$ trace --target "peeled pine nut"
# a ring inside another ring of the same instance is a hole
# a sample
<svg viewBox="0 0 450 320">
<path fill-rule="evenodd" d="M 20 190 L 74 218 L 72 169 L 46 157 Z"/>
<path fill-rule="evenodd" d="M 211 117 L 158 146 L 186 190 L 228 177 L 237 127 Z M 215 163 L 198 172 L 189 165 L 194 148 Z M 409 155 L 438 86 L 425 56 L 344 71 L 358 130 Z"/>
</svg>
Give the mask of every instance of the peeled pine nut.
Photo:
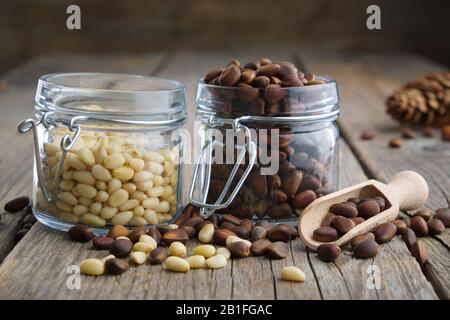
<svg viewBox="0 0 450 320">
<path fill-rule="evenodd" d="M 95 198 L 95 201 L 103 203 L 107 201 L 108 201 L 109 197 L 109 195 L 106 191 L 100 190 L 97 194 Z"/>
<path fill-rule="evenodd" d="M 119 167 L 123 165 L 126 161 L 124 157 L 119 153 L 113 153 L 107 156 L 106 156 L 103 162 L 106 168 L 110 169 L 114 169 Z"/>
<path fill-rule="evenodd" d="M 97 193 L 97 189 L 92 186 L 87 184 L 80 183 L 74 188 L 77 190 L 81 197 L 88 198 L 86 199 L 91 199 L 95 197 Z"/>
<path fill-rule="evenodd" d="M 145 210 L 142 206 L 138 206 L 133 209 L 133 215 L 135 216 L 139 216 L 139 217 L 144 215 L 145 211 Z"/>
<path fill-rule="evenodd" d="M 113 178 L 108 182 L 108 193 L 112 194 L 115 191 L 119 189 L 120 189 L 122 184 L 120 180 Z"/>
<path fill-rule="evenodd" d="M 145 263 L 147 259 L 147 255 L 143 252 L 137 251 L 130 253 L 130 260 L 139 265 L 141 265 Z"/>
<path fill-rule="evenodd" d="M 64 221 L 69 223 L 74 224 L 78 223 L 80 219 L 76 216 L 72 214 L 66 212 L 62 212 L 61 214 L 60 212 L 59 218 L 60 218 Z"/>
<path fill-rule="evenodd" d="M 76 183 L 72 180 L 64 180 L 62 181 L 61 181 L 60 185 L 59 185 L 62 190 L 66 191 L 70 191 L 74 188 L 75 184 Z"/>
<path fill-rule="evenodd" d="M 220 247 L 220 248 L 216 250 L 216 254 L 219 255 L 224 255 L 227 260 L 230 259 L 231 255 L 231 253 L 228 249 L 224 247 Z"/>
<path fill-rule="evenodd" d="M 68 192 L 60 192 L 58 196 L 59 200 L 60 200 L 72 206 L 76 206 L 78 204 L 78 200 L 72 193 Z"/>
<path fill-rule="evenodd" d="M 151 152 L 144 154 L 144 158 L 147 162 L 151 161 L 159 163 L 162 163 L 164 160 L 164 156 L 163 156 L 157 152 L 151 151 L 153 152 Z"/>
<path fill-rule="evenodd" d="M 221 255 L 216 255 L 206 259 L 206 264 L 209 268 L 214 269 L 223 268 L 226 266 L 227 262 L 227 260 L 225 256 Z"/>
<path fill-rule="evenodd" d="M 118 207 L 127 201 L 129 196 L 128 192 L 123 189 L 118 189 L 112 193 L 109 198 L 108 202 L 110 206 L 114 207 Z"/>
<path fill-rule="evenodd" d="M 96 226 L 102 226 L 106 223 L 117 224 L 130 224 L 140 226 L 144 226 L 150 223 L 155 224 L 172 220 L 177 211 L 177 196 L 179 148 L 168 148 L 144 153 L 136 149 L 140 144 L 135 135 L 128 133 L 106 132 L 83 132 L 71 152 L 66 153 L 66 160 L 63 164 L 62 180 L 59 184 L 58 202 L 45 209 L 60 218 L 72 223 L 80 221 L 87 224 L 91 222 Z M 56 172 L 58 163 L 63 154 L 58 144 L 44 144 L 44 149 L 46 156 L 45 168 L 49 184 L 53 181 L 52 177 Z M 64 130 L 57 134 L 65 134 Z"/>
<path fill-rule="evenodd" d="M 139 201 L 143 201 L 149 197 L 143 192 L 138 190 L 136 191 L 131 194 L 131 198 L 134 199 L 138 200 Z"/>
<path fill-rule="evenodd" d="M 164 169 L 163 173 L 165 177 L 171 176 L 174 172 L 174 164 L 171 162 L 166 162 L 163 167 Z"/>
<path fill-rule="evenodd" d="M 104 207 L 101 209 L 100 216 L 104 219 L 111 219 L 118 211 L 118 209 L 113 207 Z"/>
<path fill-rule="evenodd" d="M 158 176 L 154 176 L 152 180 L 154 185 L 155 186 L 160 186 L 162 185 L 164 180 L 162 176 L 160 176 L 156 175 Z"/>
<path fill-rule="evenodd" d="M 134 170 L 127 166 L 122 166 L 112 170 L 113 177 L 120 180 L 129 180 L 133 178 L 134 174 Z"/>
<path fill-rule="evenodd" d="M 89 166 L 93 166 L 95 163 L 95 159 L 94 155 L 89 148 L 82 148 L 81 150 L 77 152 L 78 157 L 86 164 Z"/>
<path fill-rule="evenodd" d="M 155 209 L 159 203 L 159 199 L 157 198 L 150 198 L 142 201 L 142 206 L 147 209 Z"/>
<path fill-rule="evenodd" d="M 136 186 L 138 190 L 146 192 L 152 188 L 153 186 L 153 182 L 150 180 L 146 181 L 140 182 L 136 182 Z"/>
<path fill-rule="evenodd" d="M 162 201 L 160 202 L 159 202 L 157 206 L 156 206 L 154 210 L 159 213 L 166 213 L 170 210 L 170 206 L 168 202 L 166 201 Z"/>
<path fill-rule="evenodd" d="M 164 187 L 160 186 L 158 187 L 152 187 L 148 192 L 149 197 L 154 198 L 161 197 L 161 196 L 164 192 Z"/>
<path fill-rule="evenodd" d="M 112 177 L 110 171 L 103 166 L 99 164 L 95 164 L 92 168 L 91 173 L 92 171 L 92 174 L 97 180 L 106 181 L 106 182 L 112 179 Z"/>
<path fill-rule="evenodd" d="M 128 192 L 130 194 L 136 191 L 137 189 L 136 185 L 133 183 L 126 183 L 122 185 L 122 188 Z"/>
<path fill-rule="evenodd" d="M 298 268 L 294 266 L 287 266 L 283 268 L 281 272 L 281 278 L 288 281 L 304 282 L 305 278 L 305 275 L 303 271 Z"/>
<path fill-rule="evenodd" d="M 106 220 L 100 217 L 90 213 L 85 213 L 81 218 L 81 222 L 82 222 L 85 224 L 90 225 L 96 227 L 102 227 L 106 225 Z"/>
<path fill-rule="evenodd" d="M 163 173 L 164 169 L 162 165 L 156 162 L 148 162 L 146 165 L 146 169 L 152 173 L 152 174 L 156 175 L 160 175 Z"/>
<path fill-rule="evenodd" d="M 133 180 L 136 182 L 142 182 L 150 180 L 153 178 L 153 174 L 151 172 L 143 170 L 144 171 L 140 171 L 135 174 Z"/>
<path fill-rule="evenodd" d="M 153 245 L 154 249 L 155 248 L 157 247 L 157 243 L 154 239 L 154 238 L 148 235 L 144 234 L 139 237 L 139 242 L 149 243 L 149 244 Z"/>
<path fill-rule="evenodd" d="M 213 238 L 214 230 L 214 225 L 210 224 L 206 224 L 200 231 L 198 235 L 198 238 L 200 242 L 205 243 L 211 243 Z"/>
<path fill-rule="evenodd" d="M 188 262 L 191 269 L 203 268 L 205 265 L 206 261 L 204 256 L 200 255 L 194 255 L 184 259 Z"/>
<path fill-rule="evenodd" d="M 73 174 L 73 180 L 78 181 L 76 182 L 82 183 L 93 186 L 96 182 L 96 180 L 92 174 L 88 171 L 75 171 Z"/>
<path fill-rule="evenodd" d="M 136 242 L 133 247 L 133 251 L 137 251 L 147 253 L 147 254 L 149 253 L 156 248 L 156 241 L 155 243 L 143 242 Z"/>
<path fill-rule="evenodd" d="M 135 199 L 130 199 L 126 201 L 121 205 L 119 206 L 119 210 L 122 211 L 128 211 L 133 209 L 139 205 L 139 201 Z"/>
<path fill-rule="evenodd" d="M 97 215 L 99 214 L 102 208 L 102 204 L 99 202 L 95 202 L 93 203 L 92 203 L 89 209 L 91 214 Z"/>
<path fill-rule="evenodd" d="M 77 200 L 80 202 L 78 203 L 87 207 L 88 207 L 94 202 L 92 201 L 94 200 L 83 197 L 81 197 Z"/>
<path fill-rule="evenodd" d="M 73 174 L 74 170 L 70 170 L 63 173 L 63 179 L 68 180 L 72 180 L 73 178 Z"/>
<path fill-rule="evenodd" d="M 87 167 L 86 166 L 74 153 L 68 152 L 66 155 L 66 160 L 69 165 L 73 168 L 77 170 L 82 171 L 86 170 Z"/>
<path fill-rule="evenodd" d="M 96 151 L 95 149 L 94 155 L 97 163 L 103 163 L 107 155 L 108 155 L 106 151 L 103 147 L 99 147 Z"/>
<path fill-rule="evenodd" d="M 107 190 L 108 186 L 106 182 L 97 180 L 96 184 L 96 188 L 103 191 Z M 109 197 L 109 194 L 108 195 Z"/>
<path fill-rule="evenodd" d="M 60 147 L 58 145 L 50 143 L 46 143 L 45 145 L 44 143 L 44 150 L 46 154 L 48 157 L 53 156 L 58 152 L 60 151 Z"/>
<path fill-rule="evenodd" d="M 200 255 L 206 258 L 208 258 L 213 256 L 216 254 L 216 250 L 214 246 L 210 245 L 198 245 L 200 246 L 196 246 L 192 251 L 194 255 Z"/>
<path fill-rule="evenodd" d="M 136 226 L 145 226 L 147 225 L 147 221 L 143 218 L 138 216 L 133 216 L 128 223 L 129 224 Z"/>
<path fill-rule="evenodd" d="M 176 256 L 170 256 L 165 259 L 164 263 L 164 267 L 168 270 L 176 272 L 185 272 L 189 271 L 190 267 L 189 263 L 184 259 Z"/>
<path fill-rule="evenodd" d="M 126 211 L 118 213 L 111 218 L 111 224 L 116 225 L 123 225 L 128 224 L 128 222 L 132 219 L 133 215 L 133 212 L 131 211 Z"/>
<path fill-rule="evenodd" d="M 168 186 L 163 187 L 163 191 L 160 196 L 162 199 L 167 200 L 172 194 L 173 196 L 173 189 L 170 185 L 166 185 Z"/>
<path fill-rule="evenodd" d="M 76 216 L 80 216 L 88 212 L 88 207 L 81 205 L 77 205 L 73 207 L 73 214 Z"/>
<path fill-rule="evenodd" d="M 169 247 L 169 255 L 172 256 L 185 257 L 187 254 L 187 250 L 183 243 L 176 241 L 174 242 L 172 242 Z"/>
<path fill-rule="evenodd" d="M 103 261 L 99 259 L 89 258 L 82 261 L 79 266 L 82 274 L 90 275 L 95 276 L 99 276 L 103 274 L 104 274 L 105 270 L 104 265 L 104 261 Z"/>
<path fill-rule="evenodd" d="M 62 201 L 58 200 L 55 203 L 56 207 L 63 211 L 68 212 L 72 212 L 73 208 L 72 206 Z"/>
<path fill-rule="evenodd" d="M 128 161 L 130 167 L 135 171 L 140 171 L 144 168 L 145 164 L 145 163 L 142 159 L 134 158 Z"/>
<path fill-rule="evenodd" d="M 148 209 L 144 211 L 144 216 L 143 216 L 149 224 L 158 224 L 159 221 L 157 213 L 154 210 Z"/>
</svg>

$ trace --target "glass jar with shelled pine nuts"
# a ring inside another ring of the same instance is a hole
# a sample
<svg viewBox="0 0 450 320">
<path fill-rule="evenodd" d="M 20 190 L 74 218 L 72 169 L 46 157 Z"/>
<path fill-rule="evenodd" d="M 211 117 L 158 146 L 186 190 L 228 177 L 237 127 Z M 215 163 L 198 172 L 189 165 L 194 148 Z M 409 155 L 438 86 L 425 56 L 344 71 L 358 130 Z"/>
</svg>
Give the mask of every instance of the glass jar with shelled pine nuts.
<svg viewBox="0 0 450 320">
<path fill-rule="evenodd" d="M 33 193 L 33 211 L 37 219 L 44 224 L 60 230 L 66 230 L 76 223 L 84 223 L 97 229 L 98 233 L 104 232 L 112 225 L 142 226 L 170 222 L 176 218 L 182 209 L 181 193 L 183 140 L 177 132 L 186 121 L 186 99 L 184 86 L 175 81 L 135 75 L 90 73 L 49 74 L 40 78 L 36 95 L 35 118 L 25 120 L 19 124 L 19 131 L 23 133 L 32 129 L 34 134 L 35 154 Z"/>
</svg>

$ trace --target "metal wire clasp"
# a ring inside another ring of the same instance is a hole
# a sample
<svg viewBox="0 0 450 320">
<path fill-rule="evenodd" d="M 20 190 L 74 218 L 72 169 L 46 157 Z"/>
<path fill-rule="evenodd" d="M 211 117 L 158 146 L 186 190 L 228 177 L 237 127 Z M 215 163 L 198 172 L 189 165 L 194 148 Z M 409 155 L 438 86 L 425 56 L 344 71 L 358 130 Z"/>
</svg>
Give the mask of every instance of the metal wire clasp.
<svg viewBox="0 0 450 320">
<path fill-rule="evenodd" d="M 70 151 L 80 135 L 81 129 L 77 122 L 80 117 L 74 117 L 68 122 L 67 127 L 70 132 L 63 136 L 60 142 L 60 146 L 62 151 L 51 186 L 47 186 L 46 179 L 45 180 L 42 164 L 43 160 L 41 156 L 39 139 L 38 126 L 42 124 L 48 131 L 63 124 L 67 121 L 59 121 L 53 117 L 55 112 L 46 112 L 40 120 L 26 119 L 19 123 L 18 128 L 19 133 L 25 133 L 33 129 L 34 148 L 36 167 L 38 178 L 38 182 L 43 195 L 48 202 L 55 202 L 58 196 L 57 192 L 59 183 L 61 179 L 61 174 L 65 158 L 68 151 Z"/>
<path fill-rule="evenodd" d="M 256 160 L 257 150 L 256 143 L 252 141 L 251 132 L 249 128 L 241 123 L 242 118 L 236 118 L 232 124 L 232 128 L 236 134 L 241 131 L 244 131 L 246 142 L 244 147 L 242 147 L 227 181 L 221 193 L 214 204 L 206 203 L 210 186 L 212 161 L 212 155 L 215 145 L 221 143 L 216 140 L 214 136 L 209 137 L 207 141 L 197 156 L 196 163 L 190 190 L 189 197 L 190 202 L 195 205 L 200 207 L 200 213 L 202 217 L 207 218 L 216 210 L 222 209 L 228 207 L 232 202 L 241 188 L 250 172 Z M 198 200 L 194 199 L 194 192 L 203 158 L 206 152 L 206 168 L 204 188 L 202 192 L 202 200 Z M 241 163 L 248 151 L 249 157 L 249 164 L 232 192 L 226 201 L 222 202 L 227 194 Z M 211 116 L 208 121 L 207 127 L 212 128 L 221 122 Z"/>
</svg>

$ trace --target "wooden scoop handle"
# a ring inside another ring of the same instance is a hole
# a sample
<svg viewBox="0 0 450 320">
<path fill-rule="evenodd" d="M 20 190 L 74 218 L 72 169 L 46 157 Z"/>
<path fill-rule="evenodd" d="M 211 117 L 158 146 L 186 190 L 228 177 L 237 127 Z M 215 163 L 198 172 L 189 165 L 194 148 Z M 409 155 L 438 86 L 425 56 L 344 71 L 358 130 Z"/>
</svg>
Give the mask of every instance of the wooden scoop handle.
<svg viewBox="0 0 450 320">
<path fill-rule="evenodd" d="M 387 185 L 388 192 L 398 200 L 398 203 L 401 210 L 413 210 L 418 208 L 422 206 L 427 200 L 429 191 L 427 183 L 423 177 L 419 174 L 413 171 L 402 171 L 397 173 Z"/>
</svg>

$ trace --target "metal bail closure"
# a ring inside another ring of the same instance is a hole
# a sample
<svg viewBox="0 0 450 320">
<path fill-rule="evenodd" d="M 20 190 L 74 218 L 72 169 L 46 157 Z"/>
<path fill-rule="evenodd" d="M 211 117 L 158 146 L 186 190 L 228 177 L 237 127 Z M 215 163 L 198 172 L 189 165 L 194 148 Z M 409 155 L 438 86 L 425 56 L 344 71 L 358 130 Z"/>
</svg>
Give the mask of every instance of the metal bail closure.
<svg viewBox="0 0 450 320">
<path fill-rule="evenodd" d="M 210 186 L 212 161 L 212 155 L 215 145 L 223 144 L 224 143 L 217 141 L 212 135 L 207 141 L 197 156 L 196 160 L 196 164 L 189 194 L 189 199 L 192 204 L 200 207 L 200 213 L 203 218 L 208 218 L 214 211 L 228 207 L 232 202 L 243 185 L 255 162 L 257 153 L 256 143 L 251 140 L 251 132 L 249 128 L 241 123 L 240 124 L 241 118 L 238 118 L 233 121 L 232 126 L 233 130 L 237 133 L 243 130 L 246 141 L 245 146 L 237 147 L 241 149 L 228 179 L 221 193 L 214 204 L 206 203 Z M 206 152 L 206 169 L 204 185 L 202 192 L 202 198 L 204 199 L 198 200 L 194 199 L 194 192 L 203 158 Z M 228 192 L 241 163 L 248 151 L 249 157 L 249 163 L 234 189 L 225 202 L 224 199 Z M 211 128 L 215 127 L 216 121 L 213 116 L 209 118 L 208 125 Z"/>
<path fill-rule="evenodd" d="M 54 112 L 46 112 L 40 120 L 36 121 L 33 119 L 26 119 L 19 123 L 18 128 L 19 133 L 25 133 L 33 129 L 34 148 L 36 168 L 39 186 L 47 202 L 55 202 L 58 196 L 57 192 L 59 183 L 60 183 L 62 170 L 65 158 L 67 153 L 74 145 L 80 134 L 81 128 L 76 122 L 79 117 L 75 117 L 70 120 L 67 126 L 70 132 L 73 132 L 73 135 L 69 134 L 64 135 L 60 142 L 60 146 L 62 151 L 51 186 L 47 186 L 46 179 L 45 180 L 42 164 L 43 160 L 41 156 L 39 139 L 38 126 L 42 124 L 47 130 L 60 126 L 60 124 L 66 122 L 53 119 Z"/>
</svg>

